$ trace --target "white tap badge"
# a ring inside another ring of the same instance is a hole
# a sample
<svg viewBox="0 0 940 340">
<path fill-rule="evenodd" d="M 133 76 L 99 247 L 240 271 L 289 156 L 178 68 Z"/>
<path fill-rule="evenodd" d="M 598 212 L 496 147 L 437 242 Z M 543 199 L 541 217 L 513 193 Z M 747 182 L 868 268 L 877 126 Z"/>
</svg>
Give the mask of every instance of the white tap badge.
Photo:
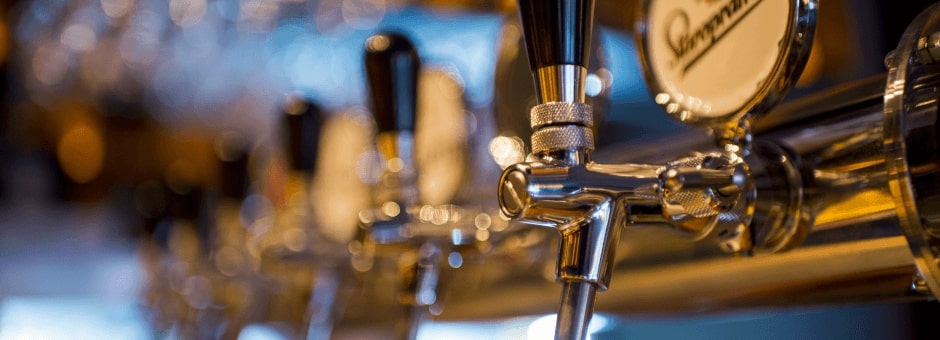
<svg viewBox="0 0 940 340">
<path fill-rule="evenodd" d="M 724 121 L 738 118 L 763 99 L 771 82 L 775 81 L 786 56 L 796 10 L 793 0 L 653 0 L 648 2 L 643 40 L 647 73 L 656 101 L 670 113 L 684 121 Z"/>
</svg>

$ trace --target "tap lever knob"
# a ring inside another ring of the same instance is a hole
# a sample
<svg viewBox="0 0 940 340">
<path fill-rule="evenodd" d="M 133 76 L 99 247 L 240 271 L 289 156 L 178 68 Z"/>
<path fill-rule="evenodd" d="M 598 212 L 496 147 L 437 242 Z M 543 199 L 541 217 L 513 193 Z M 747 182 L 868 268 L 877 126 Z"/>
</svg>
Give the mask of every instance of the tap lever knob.
<svg viewBox="0 0 940 340">
<path fill-rule="evenodd" d="M 519 0 L 518 4 L 530 66 L 533 71 L 543 67 L 557 65 L 575 65 L 587 68 L 588 64 L 594 6 L 594 0 Z"/>
<path fill-rule="evenodd" d="M 307 98 L 299 96 L 289 96 L 283 108 L 284 118 L 284 127 L 286 131 L 285 145 L 291 168 L 298 171 L 310 172 L 315 170 L 318 155 L 321 132 L 325 120 L 322 110 L 313 102 Z"/>
<path fill-rule="evenodd" d="M 735 196 L 746 190 L 749 181 L 747 167 L 742 163 L 735 163 L 723 158 L 709 157 L 702 159 L 693 157 L 679 161 L 663 172 L 661 176 L 664 188 L 670 192 L 675 193 L 685 190 L 712 190 L 717 194 L 724 196 Z M 688 162 L 689 159 L 698 160 L 702 164 L 682 164 L 683 161 Z"/>
<path fill-rule="evenodd" d="M 401 131 L 414 132 L 416 104 L 417 80 L 420 61 L 414 44 L 405 35 L 394 32 L 386 32 L 373 35 L 367 39 L 365 45 L 365 63 L 369 86 L 371 90 L 372 106 L 373 112 L 379 133 Z"/>
<path fill-rule="evenodd" d="M 685 189 L 702 189 L 713 188 L 728 194 L 739 193 L 744 185 L 744 180 L 742 174 L 734 168 L 728 169 L 697 169 L 677 168 L 667 170 L 663 175 L 666 189 L 676 192 Z"/>
</svg>

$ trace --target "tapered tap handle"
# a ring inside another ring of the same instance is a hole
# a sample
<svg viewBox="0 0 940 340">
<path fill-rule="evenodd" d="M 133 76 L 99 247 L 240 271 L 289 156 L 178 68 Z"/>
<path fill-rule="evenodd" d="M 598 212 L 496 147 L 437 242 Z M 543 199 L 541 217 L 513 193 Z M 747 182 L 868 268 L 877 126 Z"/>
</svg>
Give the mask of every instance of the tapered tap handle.
<svg viewBox="0 0 940 340">
<path fill-rule="evenodd" d="M 244 137 L 234 132 L 229 132 L 221 135 L 216 142 L 216 155 L 219 163 L 219 180 L 220 192 L 223 197 L 239 200 L 245 198 L 248 194 L 250 183 L 249 164 L 250 146 Z"/>
<path fill-rule="evenodd" d="M 290 166 L 293 170 L 307 172 L 314 171 L 317 163 L 321 131 L 324 124 L 324 116 L 319 106 L 307 98 L 298 96 L 289 96 L 283 108 L 283 121 L 286 134 L 285 147 Z"/>
<path fill-rule="evenodd" d="M 567 64 L 587 67 L 593 22 L 594 0 L 519 0 L 518 4 L 530 66 L 533 71 L 546 66 Z"/>
<path fill-rule="evenodd" d="M 365 65 L 372 98 L 373 112 L 379 133 L 401 131 L 414 132 L 415 122 L 417 80 L 420 63 L 416 49 L 411 41 L 405 36 L 391 31 L 374 35 L 368 38 L 365 45 Z"/>
</svg>

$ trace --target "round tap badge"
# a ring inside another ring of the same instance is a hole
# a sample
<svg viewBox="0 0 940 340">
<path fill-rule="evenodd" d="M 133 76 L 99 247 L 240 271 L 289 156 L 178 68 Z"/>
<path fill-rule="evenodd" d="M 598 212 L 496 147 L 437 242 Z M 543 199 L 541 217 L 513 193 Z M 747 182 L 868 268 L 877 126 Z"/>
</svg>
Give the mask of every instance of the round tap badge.
<svg viewBox="0 0 940 340">
<path fill-rule="evenodd" d="M 790 89 L 804 66 L 812 43 L 812 35 L 815 25 L 816 0 L 647 0 L 642 7 L 637 29 L 641 58 L 649 87 L 656 101 L 670 114 L 684 122 L 708 126 L 727 123 L 738 119 L 747 113 L 758 114 L 777 101 Z"/>
</svg>

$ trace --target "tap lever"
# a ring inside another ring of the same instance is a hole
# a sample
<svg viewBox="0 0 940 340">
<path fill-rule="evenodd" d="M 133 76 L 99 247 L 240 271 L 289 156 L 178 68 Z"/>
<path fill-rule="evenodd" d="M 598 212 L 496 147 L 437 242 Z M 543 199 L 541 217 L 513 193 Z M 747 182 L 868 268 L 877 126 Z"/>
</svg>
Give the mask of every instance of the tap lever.
<svg viewBox="0 0 940 340">
<path fill-rule="evenodd" d="M 384 32 L 369 37 L 365 44 L 365 66 L 372 99 L 372 110 L 377 127 L 376 144 L 378 150 L 385 159 L 385 185 L 392 189 L 391 193 L 395 198 L 384 198 L 398 201 L 406 208 L 417 202 L 417 194 L 414 184 L 417 179 L 414 151 L 417 81 L 420 63 L 417 51 L 413 43 L 403 34 L 392 32 Z"/>
<path fill-rule="evenodd" d="M 518 4 L 530 66 L 533 71 L 546 66 L 563 65 L 572 65 L 587 67 L 589 54 L 594 5 L 594 0 L 581 1 L 577 0 L 520 0 Z"/>
<path fill-rule="evenodd" d="M 664 187 L 671 192 L 676 192 L 686 189 L 712 189 L 717 194 L 728 196 L 734 195 L 739 193 L 746 187 L 746 172 L 740 166 L 718 169 L 696 168 L 674 168 L 666 170 L 662 175 L 663 179 Z"/>
<path fill-rule="evenodd" d="M 519 0 L 519 9 L 530 67 L 533 73 L 539 105 L 534 106 L 530 113 L 530 122 L 534 131 L 532 138 L 532 151 L 536 154 L 564 150 L 579 150 L 590 151 L 594 149 L 593 120 L 591 107 L 585 103 L 585 83 L 587 76 L 594 5 L 594 0 Z"/>
<path fill-rule="evenodd" d="M 284 114 L 283 119 L 284 128 L 286 132 L 285 145 L 291 168 L 298 171 L 311 172 L 315 170 L 318 157 L 320 137 L 324 121 L 322 110 L 314 103 L 305 97 L 289 95 L 282 110 Z"/>
<path fill-rule="evenodd" d="M 375 34 L 367 39 L 365 45 L 365 64 L 371 95 L 374 115 L 379 133 L 404 131 L 414 133 L 416 102 L 417 80 L 420 63 L 416 49 L 412 42 L 403 34 L 392 32 Z"/>
<path fill-rule="evenodd" d="M 519 0 L 519 9 L 530 67 L 533 73 L 539 103 L 564 102 L 585 103 L 585 81 L 587 76 L 594 4 L 594 0 Z"/>
</svg>

